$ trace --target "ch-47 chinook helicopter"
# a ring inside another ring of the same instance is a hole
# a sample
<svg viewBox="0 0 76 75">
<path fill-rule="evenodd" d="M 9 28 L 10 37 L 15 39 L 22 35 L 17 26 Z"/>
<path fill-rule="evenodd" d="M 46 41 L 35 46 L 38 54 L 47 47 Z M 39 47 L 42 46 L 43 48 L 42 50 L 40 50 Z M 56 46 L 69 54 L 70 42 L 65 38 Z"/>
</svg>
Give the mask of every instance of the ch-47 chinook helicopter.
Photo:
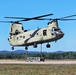
<svg viewBox="0 0 76 75">
<path fill-rule="evenodd" d="M 30 18 L 16 17 L 4 17 L 7 18 L 19 19 L 21 20 L 15 21 L 0 21 L 0 22 L 11 23 L 12 23 L 10 27 L 10 36 L 8 38 L 8 42 L 9 40 L 11 47 L 12 45 L 12 50 L 14 50 L 14 47 L 17 46 L 25 46 L 26 51 L 28 49 L 28 45 L 29 46 L 33 45 L 34 48 L 37 48 L 37 45 L 40 44 L 47 43 L 46 47 L 49 48 L 50 48 L 50 46 L 49 42 L 57 41 L 57 40 L 61 39 L 64 35 L 64 34 L 58 26 L 58 20 L 63 20 L 61 21 L 70 20 L 76 20 L 76 19 L 67 19 L 70 17 L 76 16 L 76 15 L 72 15 L 60 18 L 52 19 L 42 18 L 47 16 L 54 15 L 52 14 L 47 14 L 45 15 L 39 16 Z M 48 26 L 43 28 L 39 28 L 34 30 L 28 31 L 29 30 L 24 30 L 23 25 L 22 27 L 22 23 L 19 22 L 25 21 L 29 21 L 30 20 L 50 20 L 50 22 L 48 22 Z"/>
</svg>

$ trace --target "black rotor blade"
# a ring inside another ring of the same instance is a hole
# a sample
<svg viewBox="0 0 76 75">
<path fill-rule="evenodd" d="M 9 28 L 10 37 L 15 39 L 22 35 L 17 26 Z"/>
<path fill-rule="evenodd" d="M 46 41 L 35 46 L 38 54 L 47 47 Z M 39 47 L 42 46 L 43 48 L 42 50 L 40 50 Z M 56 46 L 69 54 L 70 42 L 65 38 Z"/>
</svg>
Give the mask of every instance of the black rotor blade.
<svg viewBox="0 0 76 75">
<path fill-rule="evenodd" d="M 21 21 L 26 21 L 34 19 L 38 19 L 39 18 L 49 16 L 54 14 L 47 14 L 45 15 L 39 16 L 30 18 L 18 17 L 4 17 L 7 18 L 19 19 L 25 19 Z"/>
<path fill-rule="evenodd" d="M 67 21 L 72 20 L 70 21 L 76 20 L 76 19 L 56 19 L 58 20 Z"/>
<path fill-rule="evenodd" d="M 0 22 L 5 23 L 15 23 L 12 21 L 0 21 Z"/>
<path fill-rule="evenodd" d="M 59 20 L 63 21 L 67 21 L 71 20 L 69 21 L 73 20 L 71 21 L 75 20 L 76 20 L 76 19 L 61 19 L 55 18 L 57 19 L 53 19 L 49 18 L 51 19 L 44 18 L 40 18 L 38 19 L 34 19 L 35 20 Z M 21 21 L 25 21 L 26 20 L 21 20 Z M 20 22 L 20 20 L 18 21 Z M 33 20 L 33 19 L 32 19 L 32 20 Z"/>
<path fill-rule="evenodd" d="M 18 17 L 5 17 L 3 18 L 7 18 L 18 19 L 28 19 L 30 18 Z"/>
<path fill-rule="evenodd" d="M 31 19 L 35 19 L 48 16 L 52 15 L 54 14 L 47 14 L 45 15 L 34 17 Z"/>
<path fill-rule="evenodd" d="M 76 16 L 76 14 L 72 15 L 59 18 L 60 19 L 68 18 Z"/>
<path fill-rule="evenodd" d="M 44 18 L 39 18 L 37 19 L 34 20 L 50 20 L 52 19 Z"/>
<path fill-rule="evenodd" d="M 49 18 L 51 19 L 45 18 L 39 18 L 35 20 L 76 20 L 76 19 L 63 19 L 57 18 L 53 19 Z"/>
<path fill-rule="evenodd" d="M 36 18 L 38 19 L 31 18 L 33 19 L 29 18 L 31 19 L 25 19 L 27 20 L 23 19 L 25 20 L 19 20 L 19 22 L 22 21 L 34 20 L 49 20 L 51 19 L 43 18 Z"/>
<path fill-rule="evenodd" d="M 36 16 L 38 17 L 28 18 L 26 20 L 26 18 L 22 20 L 19 20 L 19 22 L 24 21 L 33 20 L 37 20 L 42 17 L 53 15 L 54 14 L 46 14 L 48 15 Z"/>
</svg>

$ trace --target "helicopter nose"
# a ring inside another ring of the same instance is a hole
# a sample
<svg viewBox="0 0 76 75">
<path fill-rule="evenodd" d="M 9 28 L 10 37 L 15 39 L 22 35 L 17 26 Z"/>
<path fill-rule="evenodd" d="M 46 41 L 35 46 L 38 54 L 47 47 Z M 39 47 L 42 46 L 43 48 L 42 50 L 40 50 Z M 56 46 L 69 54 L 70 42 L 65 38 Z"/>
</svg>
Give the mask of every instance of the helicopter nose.
<svg viewBox="0 0 76 75">
<path fill-rule="evenodd" d="M 62 31 L 57 33 L 57 38 L 59 39 L 63 37 L 64 35 L 64 33 Z"/>
<path fill-rule="evenodd" d="M 64 35 L 63 31 L 60 35 L 63 37 Z"/>
</svg>

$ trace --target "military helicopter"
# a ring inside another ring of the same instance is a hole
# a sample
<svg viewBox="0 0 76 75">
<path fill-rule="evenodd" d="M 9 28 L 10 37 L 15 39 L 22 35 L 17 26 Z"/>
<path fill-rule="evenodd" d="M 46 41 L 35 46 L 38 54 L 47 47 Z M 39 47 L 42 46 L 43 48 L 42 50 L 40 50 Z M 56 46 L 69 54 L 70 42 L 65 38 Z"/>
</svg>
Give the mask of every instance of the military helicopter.
<svg viewBox="0 0 76 75">
<path fill-rule="evenodd" d="M 11 23 L 12 23 L 10 27 L 10 34 L 8 38 L 8 41 L 11 43 L 9 44 L 13 47 L 10 49 L 14 50 L 14 47 L 17 46 L 25 46 L 25 49 L 28 50 L 28 46 L 32 46 L 31 45 L 35 48 L 37 48 L 37 45 L 40 44 L 42 45 L 43 43 L 47 43 L 46 47 L 49 48 L 50 48 L 50 46 L 49 42 L 53 42 L 58 40 L 62 38 L 64 35 L 64 34 L 61 30 L 58 25 L 58 20 L 63 20 L 61 21 L 70 20 L 76 20 L 76 19 L 67 19 L 70 17 L 76 16 L 76 14 L 74 15 L 72 15 L 60 18 L 53 19 L 49 18 L 51 19 L 44 18 L 42 17 L 50 16 L 54 14 L 45 14 L 47 15 L 43 15 L 30 18 L 16 17 L 4 17 L 7 18 L 19 19 L 16 21 L 0 21 L 0 22 Z M 27 30 L 24 30 L 24 29 L 21 22 L 24 21 L 30 21 L 31 20 L 50 20 L 50 22 L 48 22 L 48 26 L 43 28 L 39 28 L 34 30 L 29 30 L 31 31 Z"/>
</svg>

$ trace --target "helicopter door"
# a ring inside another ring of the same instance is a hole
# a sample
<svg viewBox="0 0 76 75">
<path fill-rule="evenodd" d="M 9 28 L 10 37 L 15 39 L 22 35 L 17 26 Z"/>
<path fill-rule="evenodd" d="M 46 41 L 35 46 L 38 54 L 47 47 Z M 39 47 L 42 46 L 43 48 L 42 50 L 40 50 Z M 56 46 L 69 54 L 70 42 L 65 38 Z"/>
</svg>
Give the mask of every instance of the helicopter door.
<svg viewBox="0 0 76 75">
<path fill-rule="evenodd" d="M 47 30 L 43 30 L 43 36 L 47 36 Z"/>
<path fill-rule="evenodd" d="M 44 29 L 43 32 L 43 41 L 46 41 L 48 39 L 47 34 L 47 29 Z"/>
</svg>

